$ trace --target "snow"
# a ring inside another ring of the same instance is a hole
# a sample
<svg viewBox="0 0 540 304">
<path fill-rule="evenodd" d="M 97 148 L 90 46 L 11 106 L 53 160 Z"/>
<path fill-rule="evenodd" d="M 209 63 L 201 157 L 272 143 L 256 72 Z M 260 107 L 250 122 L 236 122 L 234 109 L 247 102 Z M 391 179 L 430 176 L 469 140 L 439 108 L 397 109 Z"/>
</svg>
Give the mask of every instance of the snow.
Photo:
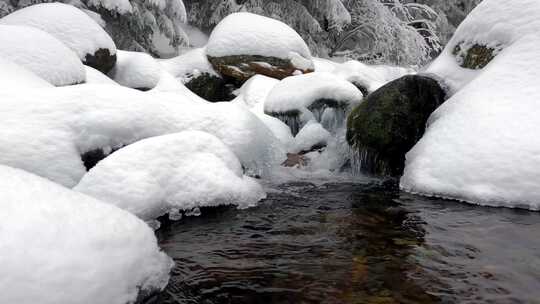
<svg viewBox="0 0 540 304">
<path fill-rule="evenodd" d="M 287 77 L 274 86 L 266 99 L 264 108 L 265 112 L 278 113 L 284 113 L 292 111 L 305 111 L 316 101 L 324 99 L 333 100 L 347 106 L 352 106 L 359 103 L 363 97 L 361 92 L 352 84 L 330 73 L 319 72 L 315 72 L 297 76 Z"/>
<path fill-rule="evenodd" d="M 277 20 L 270 18 L 250 13 L 243 12 L 232 14 L 223 19 L 214 29 L 210 36 L 206 47 L 207 55 L 214 57 L 219 57 L 235 55 L 257 55 L 292 60 L 295 62 L 297 67 L 303 69 L 312 67 L 311 56 L 310 50 L 299 34 L 287 25 Z"/>
<path fill-rule="evenodd" d="M 540 210 L 540 189 L 537 184 L 540 179 L 540 143 L 537 132 L 540 113 L 538 82 L 540 75 L 539 50 L 537 46 L 540 42 L 540 2 L 533 0 L 508 1 L 484 0 L 461 25 L 445 50 L 428 70 L 446 79 L 457 80 L 464 76 L 468 83 L 452 82 L 453 88 L 457 92 L 432 115 L 425 135 L 407 155 L 406 168 L 400 184 L 404 190 L 425 195 L 450 198 L 481 205 L 515 207 Z M 483 69 L 466 71 L 458 66 L 451 52 L 457 43 L 461 42 L 503 45 L 501 52 Z"/>
<path fill-rule="evenodd" d="M 121 14 L 132 13 L 133 9 L 133 8 L 129 0 L 88 0 L 87 3 L 88 6 L 98 8 L 103 8 L 109 11 L 117 12 L 117 13 Z"/>
<path fill-rule="evenodd" d="M 319 123 L 313 120 L 311 120 L 301 129 L 294 139 L 294 148 L 290 151 L 293 153 L 297 153 L 309 151 L 316 146 L 326 146 L 331 136 L 330 132 L 329 132 Z"/>
<path fill-rule="evenodd" d="M 365 87 L 370 93 L 375 91 L 387 83 L 399 78 L 408 74 L 412 74 L 413 70 L 401 67 L 381 65 L 367 65 L 358 61 L 352 60 L 338 65 L 333 72 L 336 75 L 352 83 Z"/>
<path fill-rule="evenodd" d="M 0 56 L 15 63 L 32 72 L 41 78 L 56 86 L 62 86 L 85 82 L 85 72 L 84 67 L 76 54 L 54 37 L 38 29 L 24 26 L 20 26 L 0 25 Z"/>
<path fill-rule="evenodd" d="M 272 132 L 277 139 L 282 143 L 285 150 L 292 146 L 293 136 L 289 127 L 278 119 L 264 113 L 264 102 L 272 89 L 279 81 L 273 78 L 261 75 L 255 75 L 245 82 L 239 90 L 239 94 L 237 98 L 231 102 L 245 107 L 251 110 Z"/>
<path fill-rule="evenodd" d="M 169 212 L 177 210 L 190 210 L 197 207 L 234 204 L 240 207 L 250 207 L 266 196 L 263 189 L 254 179 L 243 175 L 241 165 L 234 153 L 215 136 L 199 131 L 187 131 L 179 133 L 149 138 L 138 142 L 114 152 L 86 174 L 74 190 L 82 192 L 106 202 L 109 202 L 136 215 L 145 220 L 150 220 Z"/>
<path fill-rule="evenodd" d="M 315 57 L 312 58 L 314 65 L 314 70 L 317 72 L 325 72 L 332 73 L 340 64 L 328 59 L 327 59 Z"/>
<path fill-rule="evenodd" d="M 0 165 L 0 177 L 3 187 L 0 196 L 2 207 L 0 214 L 0 258 L 2 266 L 2 276 L 0 280 L 0 302 L 5 303 L 77 304 L 98 303 L 124 304 L 135 300 L 140 289 L 148 291 L 162 289 L 167 284 L 173 261 L 158 249 L 156 237 L 153 232 L 144 222 L 127 212 L 66 188 L 24 171 Z"/>
<path fill-rule="evenodd" d="M 56 38 L 75 52 L 83 62 L 87 54 L 93 55 L 98 49 L 108 49 L 111 55 L 116 53 L 116 46 L 109 36 L 95 21 L 82 11 L 70 5 L 59 3 L 43 3 L 27 7 L 14 12 L 0 20 L 0 24 L 7 25 L 19 25 L 28 26 L 40 29 L 48 33 Z"/>
<path fill-rule="evenodd" d="M 91 84 L 99 84 L 114 85 L 118 85 L 118 84 L 104 74 L 97 70 L 89 66 L 85 66 L 86 76 L 86 82 L 84 83 Z"/>
<path fill-rule="evenodd" d="M 198 130 L 210 133 L 221 139 L 233 151 L 250 174 L 263 174 L 268 167 L 281 163 L 286 156 L 281 144 L 261 121 L 248 110 L 237 105 L 229 103 L 209 103 L 200 99 L 196 100 L 176 92 L 166 92 L 158 91 L 142 92 L 118 86 L 84 84 L 76 86 L 37 90 L 14 94 L 0 92 L 0 118 L 5 127 L 0 130 L 0 163 L 23 169 L 54 181 L 69 187 L 75 186 L 86 172 L 80 154 L 97 149 L 106 151 L 128 145 L 145 138 L 189 130 Z"/>
<path fill-rule="evenodd" d="M 156 60 L 146 53 L 138 52 L 125 51 L 117 50 L 117 61 L 115 67 L 109 72 L 109 76 L 121 85 L 136 89 L 141 89 L 146 90 L 154 88 L 160 80 L 162 73 L 161 67 Z"/>
<path fill-rule="evenodd" d="M 51 84 L 36 75 L 28 70 L 10 61 L 0 57 L 0 86 L 4 92 L 10 90 L 16 91 L 34 88 L 44 88 L 53 87 Z"/>
<path fill-rule="evenodd" d="M 181 55 L 173 58 L 159 61 L 162 67 L 171 74 L 185 83 L 194 77 L 197 77 L 204 73 L 219 77 L 219 76 L 214 70 L 208 60 L 204 48 L 196 48 Z"/>
</svg>

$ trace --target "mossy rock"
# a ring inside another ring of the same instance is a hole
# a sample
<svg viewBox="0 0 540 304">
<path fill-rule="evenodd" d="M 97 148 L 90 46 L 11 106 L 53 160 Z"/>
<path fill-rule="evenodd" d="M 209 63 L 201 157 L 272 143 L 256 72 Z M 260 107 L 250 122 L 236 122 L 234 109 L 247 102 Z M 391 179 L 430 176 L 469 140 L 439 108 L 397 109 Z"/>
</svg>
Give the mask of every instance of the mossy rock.
<svg viewBox="0 0 540 304">
<path fill-rule="evenodd" d="M 194 77 L 193 77 L 185 83 L 185 86 L 198 96 L 204 99 L 212 102 L 225 101 L 229 101 L 235 98 L 235 96 L 232 92 L 238 87 L 235 84 L 227 81 L 221 77 L 207 73 L 203 73 L 199 75 Z"/>
<path fill-rule="evenodd" d="M 93 54 L 87 54 L 83 60 L 83 64 L 91 67 L 105 74 L 106 74 L 112 70 L 116 63 L 117 58 L 116 54 L 111 54 L 109 49 L 100 48 Z"/>
<path fill-rule="evenodd" d="M 492 61 L 495 56 L 496 52 L 496 48 L 492 48 L 479 44 L 475 44 L 467 49 L 464 47 L 464 43 L 459 43 L 453 50 L 452 54 L 456 56 L 459 62 L 461 67 L 471 69 L 481 69 L 488 65 Z"/>
<path fill-rule="evenodd" d="M 302 70 L 294 66 L 291 61 L 274 57 L 270 57 L 257 55 L 233 55 L 231 56 L 215 57 L 207 56 L 208 60 L 216 71 L 225 77 L 231 77 L 243 83 L 256 74 L 264 75 L 272 78 L 281 79 L 294 75 L 297 70 L 300 70 L 303 74 L 315 71 L 311 69 Z"/>
<path fill-rule="evenodd" d="M 433 111 L 444 102 L 446 94 L 437 81 L 429 77 L 420 75 L 408 75 L 391 82 L 372 93 L 350 113 L 347 122 L 347 141 L 359 154 L 359 165 L 362 172 L 376 175 L 395 176 L 401 175 L 404 169 L 405 155 L 417 142 L 425 132 L 426 122 Z"/>
</svg>

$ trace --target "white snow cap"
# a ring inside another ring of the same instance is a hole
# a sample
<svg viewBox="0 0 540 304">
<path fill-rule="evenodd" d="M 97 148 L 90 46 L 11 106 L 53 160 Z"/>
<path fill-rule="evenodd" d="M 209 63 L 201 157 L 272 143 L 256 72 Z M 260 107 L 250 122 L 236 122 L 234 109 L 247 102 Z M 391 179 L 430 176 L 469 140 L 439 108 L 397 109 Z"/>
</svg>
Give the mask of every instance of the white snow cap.
<svg viewBox="0 0 540 304">
<path fill-rule="evenodd" d="M 49 34 L 38 29 L 25 26 L 0 25 L 0 56 L 13 62 L 25 68 L 34 73 L 41 78 L 56 86 L 70 85 L 85 82 L 85 72 L 84 67 L 75 53 L 61 42 Z"/>
<path fill-rule="evenodd" d="M 118 83 L 124 86 L 137 89 L 152 89 L 159 83 L 162 73 L 161 67 L 156 60 L 146 53 L 138 52 L 125 51 L 117 50 L 117 61 L 115 67 L 108 74 Z"/>
<path fill-rule="evenodd" d="M 0 57 L 0 90 L 5 92 L 8 91 L 12 91 L 16 92 L 22 90 L 34 88 L 48 88 L 53 87 L 51 84 L 36 75 L 28 70 L 10 61 Z"/>
<path fill-rule="evenodd" d="M 285 152 L 279 142 L 260 120 L 246 109 L 230 103 L 208 103 L 201 100 L 194 101 L 178 93 L 152 92 L 143 92 L 119 86 L 85 84 L 76 86 L 49 89 L 31 90 L 10 94 L 0 91 L 0 119 L 5 127 L 0 129 L 0 163 L 23 169 L 47 178 L 69 187 L 75 186 L 86 172 L 80 154 L 97 149 L 102 149 L 106 151 L 128 145 L 145 138 L 189 130 L 198 130 L 210 133 L 221 139 L 236 155 L 249 173 L 262 174 L 266 168 L 284 160 Z"/>
<path fill-rule="evenodd" d="M 451 198 L 483 205 L 527 208 L 540 211 L 540 169 L 540 141 L 538 137 L 540 110 L 540 91 L 538 84 L 540 73 L 540 2 L 535 0 L 520 0 L 512 1 L 484 0 L 460 26 L 447 48 L 436 61 L 431 71 L 445 77 L 454 75 L 457 80 L 465 69 L 458 67 L 451 51 L 459 41 L 492 45 L 503 45 L 502 50 L 485 68 L 473 71 L 475 78 L 468 83 L 457 85 L 455 89 L 462 88 L 446 102 L 431 116 L 426 134 L 408 154 L 404 175 L 401 180 L 401 187 L 405 190 L 426 195 Z"/>
<path fill-rule="evenodd" d="M 219 76 L 214 70 L 208 60 L 204 48 L 196 48 L 176 57 L 169 59 L 158 61 L 164 69 L 184 83 L 188 82 L 192 77 L 196 77 L 204 73 L 206 73 L 215 76 Z"/>
<path fill-rule="evenodd" d="M 166 286 L 173 261 L 159 249 L 154 233 L 144 222 L 127 212 L 24 171 L 0 165 L 0 178 L 3 186 L 0 196 L 2 204 L 0 215 L 0 257 L 2 272 L 0 283 L 0 303 L 34 304 L 76 304 L 99 303 L 124 304 L 135 301 L 140 289 L 148 291 L 160 290 Z"/>
<path fill-rule="evenodd" d="M 320 144 L 325 146 L 331 137 L 331 134 L 319 123 L 313 120 L 311 120 L 303 127 L 295 137 L 294 142 L 294 146 L 291 152 L 294 153 L 298 153 L 304 151 L 309 151 L 313 147 Z"/>
<path fill-rule="evenodd" d="M 329 73 L 317 72 L 302 75 L 287 77 L 274 86 L 266 99 L 264 108 L 265 112 L 280 113 L 297 110 L 301 112 L 305 110 L 317 100 L 326 99 L 333 100 L 348 105 L 354 105 L 360 102 L 363 97 L 362 93 L 351 83 L 339 77 Z"/>
<path fill-rule="evenodd" d="M 263 189 L 254 179 L 243 175 L 241 165 L 234 153 L 216 137 L 204 132 L 192 131 L 178 133 L 145 139 L 114 152 L 86 174 L 81 181 L 74 189 L 115 205 L 129 211 L 145 220 L 150 220 L 176 209 L 187 210 L 197 207 L 234 204 L 243 207 L 253 206 L 265 196 Z"/>
<path fill-rule="evenodd" d="M 206 49 L 207 55 L 214 57 L 219 57 L 235 55 L 256 55 L 293 60 L 297 62 L 299 68 L 312 68 L 311 55 L 308 47 L 299 34 L 283 22 L 270 18 L 246 12 L 242 12 L 232 14 L 223 19 L 214 29 L 210 36 Z"/>
<path fill-rule="evenodd" d="M 81 60 L 85 60 L 87 53 L 92 55 L 99 49 L 108 49 L 111 55 L 116 54 L 116 47 L 113 41 L 109 36 L 98 24 L 82 11 L 73 6 L 61 3 L 43 3 L 30 6 L 11 13 L 0 20 L 0 24 L 9 25 L 19 25 L 28 26 L 40 29 L 48 33 L 56 38 L 75 52 Z"/>
</svg>

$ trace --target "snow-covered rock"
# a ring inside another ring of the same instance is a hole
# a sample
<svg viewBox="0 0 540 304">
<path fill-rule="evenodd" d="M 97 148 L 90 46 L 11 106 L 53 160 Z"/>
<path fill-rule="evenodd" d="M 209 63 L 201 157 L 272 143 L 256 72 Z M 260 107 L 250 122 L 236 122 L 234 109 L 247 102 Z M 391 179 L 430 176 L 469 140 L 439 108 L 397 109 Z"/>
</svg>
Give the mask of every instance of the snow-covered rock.
<svg viewBox="0 0 540 304">
<path fill-rule="evenodd" d="M 177 92 L 141 92 L 119 86 L 97 85 L 84 85 L 38 90 L 15 94 L 0 93 L 0 118 L 4 125 L 0 130 L 0 163 L 23 169 L 70 187 L 77 184 L 86 171 L 80 155 L 100 148 L 107 154 L 113 150 L 145 138 L 188 130 L 199 130 L 208 132 L 219 138 L 234 152 L 248 172 L 252 174 L 263 174 L 267 167 L 283 161 L 285 154 L 281 144 L 261 121 L 246 109 L 234 104 L 226 103 L 208 103 L 201 100 L 194 100 Z"/>
<path fill-rule="evenodd" d="M 158 62 L 148 54 L 139 52 L 124 51 L 118 50 L 117 53 L 117 62 L 113 69 L 109 72 L 109 76 L 121 85 L 145 91 L 152 89 L 159 83 L 162 73 L 162 69 Z"/>
<path fill-rule="evenodd" d="M 86 82 L 84 83 L 91 84 L 98 84 L 115 85 L 119 85 L 107 76 L 99 71 L 89 66 L 85 66 L 86 76 Z"/>
<path fill-rule="evenodd" d="M 188 131 L 179 133 L 149 138 L 116 151 L 88 172 L 74 189 L 129 211 L 145 220 L 150 220 L 169 212 L 175 214 L 180 210 L 188 210 L 199 207 L 234 204 L 243 207 L 253 206 L 265 196 L 263 189 L 254 179 L 243 175 L 242 166 L 233 152 L 215 136 L 199 131 Z"/>
<path fill-rule="evenodd" d="M 227 84 L 225 80 L 213 69 L 206 56 L 204 48 L 198 48 L 189 51 L 177 57 L 159 61 L 163 68 L 179 80 L 188 88 L 203 99 L 210 101 L 225 101 L 233 99 L 234 95 L 232 94 L 233 88 Z"/>
<path fill-rule="evenodd" d="M 540 179 L 540 144 L 538 137 L 540 110 L 540 90 L 538 86 L 540 75 L 540 2 L 533 0 L 506 1 L 484 0 L 460 26 L 444 51 L 428 70 L 442 77 L 456 93 L 431 116 L 426 133 L 420 141 L 407 155 L 407 164 L 400 184 L 404 190 L 431 196 L 445 197 L 483 205 L 527 208 L 540 211 L 540 189 L 537 184 Z M 496 47 L 499 51 L 484 68 L 468 69 L 462 67 L 454 52 L 456 45 Z"/>
<path fill-rule="evenodd" d="M 61 42 L 49 34 L 38 29 L 25 26 L 0 25 L 0 56 L 17 64 L 27 69 L 43 79 L 56 86 L 61 86 L 82 83 L 85 81 L 85 71 L 83 65 L 75 53 Z"/>
<path fill-rule="evenodd" d="M 10 61 L 0 57 L 0 90 L 5 92 L 8 91 L 18 91 L 35 88 L 49 88 L 53 87 L 51 84 L 39 77 L 35 74 L 24 68 Z"/>
<path fill-rule="evenodd" d="M 264 111 L 268 114 L 278 118 L 286 123 L 291 129 L 294 134 L 298 133 L 299 129 L 308 121 L 314 118 L 320 122 L 325 109 L 329 107 L 338 110 L 339 114 L 335 117 L 342 126 L 345 121 L 345 114 L 351 107 L 361 102 L 363 95 L 353 84 L 339 77 L 329 73 L 317 72 L 313 73 L 290 77 L 284 79 L 272 88 L 265 101 L 264 107 Z"/>
<path fill-rule="evenodd" d="M 14 12 L 0 20 L 0 24 L 5 25 L 18 25 L 34 27 L 44 31 L 56 38 L 75 52 L 83 63 L 99 70 L 104 73 L 109 72 L 115 64 L 116 58 L 116 47 L 113 41 L 105 31 L 93 20 L 84 12 L 73 6 L 61 3 L 43 3 L 27 7 Z"/>
<path fill-rule="evenodd" d="M 311 151 L 325 147 L 331 136 L 330 132 L 327 131 L 321 124 L 311 120 L 301 129 L 294 139 L 294 146 L 291 152 L 304 154 Z"/>
<path fill-rule="evenodd" d="M 0 165 L 0 178 L 3 188 L 0 194 L 2 205 L 0 215 L 0 262 L 2 270 L 0 281 L 0 303 L 39 304 L 76 304 L 99 303 L 124 304 L 135 301 L 140 292 L 158 291 L 166 286 L 173 261 L 159 250 L 154 233 L 144 222 L 127 212 L 24 171 Z"/>
<path fill-rule="evenodd" d="M 298 33 L 284 23 L 274 19 L 250 13 L 242 12 L 232 14 L 223 19 L 214 29 L 210 36 L 206 49 L 206 53 L 210 62 L 219 73 L 244 81 L 256 74 L 261 74 L 279 79 L 299 73 L 305 73 L 313 71 L 313 64 L 309 49 Z"/>
</svg>

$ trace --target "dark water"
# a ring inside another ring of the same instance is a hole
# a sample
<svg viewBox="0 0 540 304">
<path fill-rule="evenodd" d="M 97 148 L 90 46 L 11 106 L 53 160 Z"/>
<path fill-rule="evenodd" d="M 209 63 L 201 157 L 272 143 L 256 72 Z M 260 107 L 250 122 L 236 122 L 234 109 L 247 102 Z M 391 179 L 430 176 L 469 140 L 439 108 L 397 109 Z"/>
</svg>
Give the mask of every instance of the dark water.
<svg viewBox="0 0 540 304">
<path fill-rule="evenodd" d="M 202 216 L 185 218 L 178 222 L 166 224 L 158 233 L 162 247 L 176 262 L 169 286 L 160 296 L 160 303 L 370 303 L 378 304 L 405 303 L 540 303 L 540 214 L 532 212 L 478 207 L 444 200 L 432 200 L 401 193 L 392 187 L 373 184 L 364 185 L 343 183 L 318 186 L 306 183 L 281 185 L 282 193 L 270 194 L 268 199 L 257 207 L 245 210 L 226 208 L 203 210 Z"/>
</svg>

